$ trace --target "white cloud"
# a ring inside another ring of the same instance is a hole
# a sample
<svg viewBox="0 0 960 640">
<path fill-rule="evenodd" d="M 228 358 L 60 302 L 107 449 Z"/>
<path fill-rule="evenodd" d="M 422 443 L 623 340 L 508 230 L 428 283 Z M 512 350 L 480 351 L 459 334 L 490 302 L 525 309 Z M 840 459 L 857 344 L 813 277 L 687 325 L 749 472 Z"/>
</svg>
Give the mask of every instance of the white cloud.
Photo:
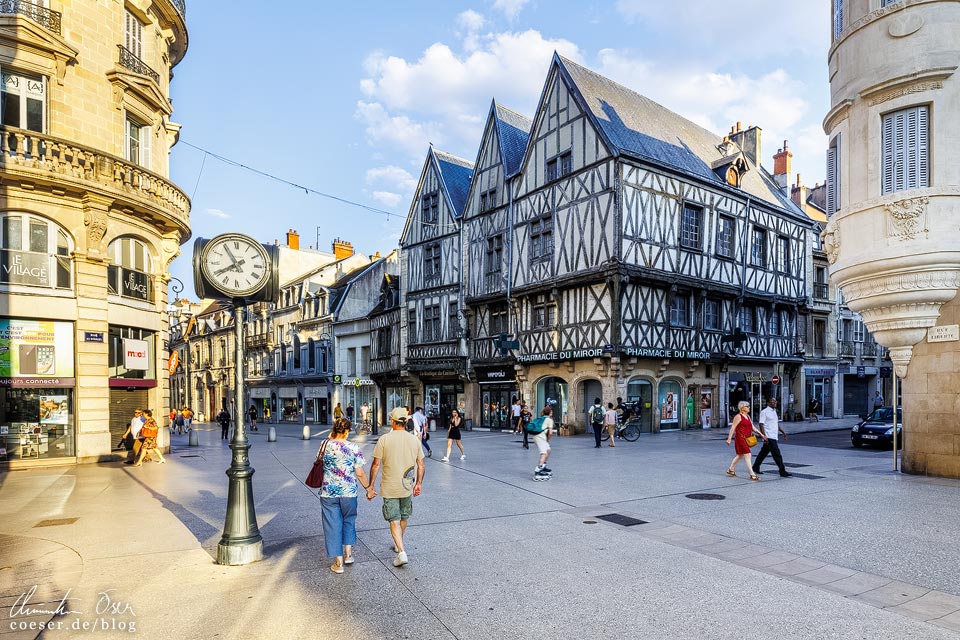
<svg viewBox="0 0 960 640">
<path fill-rule="evenodd" d="M 503 12 L 506 17 L 511 20 L 514 20 L 529 0 L 494 0 L 493 7 L 496 10 Z"/>
<path fill-rule="evenodd" d="M 399 116 L 391 116 L 382 104 L 375 102 L 369 103 L 358 100 L 356 115 L 366 126 L 365 130 L 369 144 L 379 147 L 383 145 L 405 153 L 414 158 L 425 156 L 428 143 L 442 144 L 445 138 L 442 132 L 444 125 L 434 122 L 418 122 L 405 115 Z"/>
<path fill-rule="evenodd" d="M 389 207 L 395 207 L 400 204 L 403 198 L 401 194 L 384 191 L 375 191 L 371 194 L 374 200 Z"/>
<path fill-rule="evenodd" d="M 369 184 L 384 184 L 396 189 L 412 193 L 416 186 L 417 180 L 411 173 L 402 168 L 393 165 L 371 168 L 366 173 L 366 182 Z"/>
<path fill-rule="evenodd" d="M 210 216 L 222 219 L 230 219 L 231 215 L 219 209 L 207 209 L 206 214 Z"/>
<path fill-rule="evenodd" d="M 481 14 L 473 10 L 468 10 L 461 13 L 457 16 L 457 21 L 458 25 L 469 33 L 472 33 L 478 31 L 483 27 L 485 20 Z"/>
</svg>

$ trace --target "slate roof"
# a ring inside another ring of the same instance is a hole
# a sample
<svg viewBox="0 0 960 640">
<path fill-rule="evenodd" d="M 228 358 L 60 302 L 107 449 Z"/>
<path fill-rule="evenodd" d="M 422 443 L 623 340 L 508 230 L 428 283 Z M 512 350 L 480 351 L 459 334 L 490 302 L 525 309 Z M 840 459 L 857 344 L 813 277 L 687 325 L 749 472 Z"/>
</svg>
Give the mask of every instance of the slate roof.
<svg viewBox="0 0 960 640">
<path fill-rule="evenodd" d="M 473 163 L 448 153 L 432 149 L 435 160 L 456 218 L 460 218 L 463 213 L 473 173 Z"/>
<path fill-rule="evenodd" d="M 611 152 L 635 157 L 671 167 L 721 185 L 727 185 L 711 168 L 711 163 L 723 157 L 717 147 L 724 139 L 648 98 L 593 71 L 555 54 L 555 61 L 571 80 L 600 129 L 600 133 L 612 146 Z M 801 215 L 802 211 L 777 187 L 772 178 L 761 166 L 745 173 L 739 189 L 765 202 Z"/>
<path fill-rule="evenodd" d="M 532 127 L 532 121 L 528 118 L 501 105 L 495 103 L 496 124 L 500 143 L 500 150 L 506 178 L 510 178 L 517 174 L 520 170 L 530 135 L 530 131 Z"/>
</svg>

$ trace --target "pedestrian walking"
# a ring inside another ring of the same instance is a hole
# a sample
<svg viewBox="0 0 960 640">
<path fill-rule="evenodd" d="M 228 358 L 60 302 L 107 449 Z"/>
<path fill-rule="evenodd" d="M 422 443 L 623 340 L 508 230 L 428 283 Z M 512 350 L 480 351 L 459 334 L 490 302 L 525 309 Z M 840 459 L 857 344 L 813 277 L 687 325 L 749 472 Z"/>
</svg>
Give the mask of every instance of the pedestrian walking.
<svg viewBox="0 0 960 640">
<path fill-rule="evenodd" d="M 601 436 L 604 425 L 605 415 L 605 411 L 599 397 L 597 397 L 589 411 L 590 423 L 594 432 L 595 442 L 595 448 L 601 448 Z"/>
<path fill-rule="evenodd" d="M 271 420 L 271 411 L 269 407 L 265 407 L 264 412 L 264 420 L 269 423 Z"/>
<path fill-rule="evenodd" d="M 145 421 L 140 432 L 144 439 L 140 451 L 140 456 L 135 466 L 142 466 L 143 459 L 155 455 L 159 458 L 158 463 L 165 463 L 165 459 L 157 444 L 157 439 L 159 432 L 159 427 L 153 417 L 152 412 L 148 409 L 144 409 L 143 414 Z"/>
<path fill-rule="evenodd" d="M 875 410 L 883 407 L 884 401 L 882 396 L 879 390 L 875 392 L 875 396 L 873 400 L 873 406 Z"/>
<path fill-rule="evenodd" d="M 818 398 L 813 397 L 810 402 L 808 412 L 808 420 L 813 421 L 819 422 L 820 402 Z"/>
<path fill-rule="evenodd" d="M 323 468 L 323 482 L 319 493 L 321 502 L 322 520 L 326 554 L 335 560 L 330 568 L 334 573 L 343 574 L 345 565 L 354 564 L 353 550 L 357 537 L 355 524 L 358 510 L 358 482 L 366 491 L 370 486 L 364 467 L 365 459 L 359 446 L 347 441 L 351 426 L 349 422 L 341 418 L 335 420 L 329 437 L 318 453 L 318 459 L 322 456 Z"/>
<path fill-rule="evenodd" d="M 188 407 L 184 407 L 182 411 L 184 419 L 184 425 L 187 432 L 192 431 L 192 424 L 193 414 L 192 410 Z"/>
<path fill-rule="evenodd" d="M 216 421 L 221 425 L 221 439 L 224 440 L 228 439 L 229 430 L 231 421 L 231 417 L 226 408 L 223 408 L 216 417 Z"/>
<path fill-rule="evenodd" d="M 770 453 L 777 465 L 781 477 L 789 477 L 793 475 L 786 471 L 778 444 L 778 434 L 782 434 L 785 441 L 787 440 L 787 435 L 779 426 L 779 417 L 776 411 L 777 399 L 772 397 L 768 399 L 768 406 L 761 411 L 759 419 L 760 430 L 764 437 L 764 442 L 752 467 L 754 474 L 762 476 L 761 465 L 766 456 Z"/>
<path fill-rule="evenodd" d="M 343 415 L 343 410 L 339 401 L 335 407 L 333 413 L 334 420 L 342 419 Z"/>
<path fill-rule="evenodd" d="M 533 435 L 533 439 L 538 451 L 538 463 L 534 470 L 534 480 L 540 481 L 552 478 L 552 469 L 546 467 L 546 463 L 550 457 L 551 449 L 549 442 L 552 436 L 554 424 L 552 417 L 552 408 L 548 403 L 540 413 L 543 418 L 540 432 Z"/>
<path fill-rule="evenodd" d="M 139 453 L 142 443 L 140 432 L 144 424 L 143 410 L 138 408 L 134 411 L 133 416 L 126 430 L 122 436 L 122 440 L 125 444 L 127 448 L 127 459 L 123 464 L 134 464 Z"/>
<path fill-rule="evenodd" d="M 751 449 L 746 439 L 755 433 L 762 435 L 754 426 L 749 416 L 750 404 L 744 400 L 737 404 L 738 413 L 734 418 L 725 443 L 730 446 L 731 440 L 735 440 L 735 450 L 736 454 L 726 472 L 727 476 L 736 477 L 735 468 L 738 462 L 743 458 L 750 474 L 748 478 L 752 481 L 760 481 L 759 476 L 754 473 L 751 458 Z"/>
<path fill-rule="evenodd" d="M 364 402 L 361 407 L 360 410 L 361 423 L 365 425 L 369 424 L 368 420 L 369 414 L 369 407 L 367 402 Z"/>
<path fill-rule="evenodd" d="M 427 457 L 432 457 L 432 451 L 428 442 L 429 438 L 429 431 L 427 427 L 427 420 L 422 407 L 416 407 L 414 413 L 409 419 L 413 424 L 412 433 L 420 440 L 422 445 L 427 450 Z"/>
<path fill-rule="evenodd" d="M 258 430 L 257 423 L 257 410 L 255 405 L 251 405 L 248 411 L 249 419 L 250 417 L 251 426 L 252 430 L 256 431 Z"/>
<path fill-rule="evenodd" d="M 453 443 L 455 442 L 461 454 L 459 460 L 466 460 L 465 451 L 462 445 L 460 427 L 462 423 L 462 416 L 458 410 L 454 409 L 448 424 L 447 446 L 446 455 L 440 460 L 443 462 L 448 462 Z"/>
<path fill-rule="evenodd" d="M 617 421 L 617 413 L 612 402 L 608 402 L 606 411 L 604 417 L 604 426 L 608 432 L 609 436 L 609 447 L 616 447 L 614 442 L 616 433 Z"/>
<path fill-rule="evenodd" d="M 511 405 L 512 425 L 512 430 L 516 433 L 520 428 L 520 421 L 522 406 L 517 396 L 513 396 Z"/>
<path fill-rule="evenodd" d="M 397 567 L 407 564 L 408 560 L 403 538 L 409 518 L 413 510 L 413 497 L 421 495 L 425 467 L 422 448 L 419 441 L 405 430 L 408 414 L 404 408 L 396 407 L 390 413 L 391 432 L 380 437 L 375 445 L 366 494 L 369 501 L 378 494 L 373 487 L 382 467 L 382 475 L 378 492 L 383 500 L 382 514 L 389 525 L 397 555 L 392 564 Z"/>
<path fill-rule="evenodd" d="M 352 403 L 348 403 L 345 413 L 346 415 L 346 419 L 352 423 L 354 415 L 354 408 Z"/>
<path fill-rule="evenodd" d="M 185 418 L 184 414 L 182 410 L 178 410 L 175 415 L 174 424 L 178 435 L 182 435 L 184 430 L 185 422 Z"/>
<path fill-rule="evenodd" d="M 523 433 L 523 449 L 529 449 L 529 434 L 526 427 L 533 418 L 533 416 L 526 403 L 521 404 L 520 416 L 516 426 L 517 431 Z"/>
</svg>

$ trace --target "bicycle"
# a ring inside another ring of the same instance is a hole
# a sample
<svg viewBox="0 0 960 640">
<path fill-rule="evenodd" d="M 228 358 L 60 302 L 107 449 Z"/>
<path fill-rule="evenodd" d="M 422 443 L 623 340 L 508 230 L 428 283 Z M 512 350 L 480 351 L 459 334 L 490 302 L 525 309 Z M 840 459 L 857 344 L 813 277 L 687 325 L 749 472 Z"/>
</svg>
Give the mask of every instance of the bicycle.
<svg viewBox="0 0 960 640">
<path fill-rule="evenodd" d="M 619 416 L 615 431 L 615 436 L 630 442 L 634 442 L 639 438 L 641 431 L 639 412 L 634 412 L 627 420 Z M 609 440 L 610 436 L 609 430 L 605 428 L 601 434 L 601 440 L 605 441 Z M 629 406 L 625 407 L 629 410 Z"/>
<path fill-rule="evenodd" d="M 372 432 L 372 425 L 370 421 L 361 422 L 359 426 L 357 431 L 358 435 L 370 435 Z"/>
</svg>

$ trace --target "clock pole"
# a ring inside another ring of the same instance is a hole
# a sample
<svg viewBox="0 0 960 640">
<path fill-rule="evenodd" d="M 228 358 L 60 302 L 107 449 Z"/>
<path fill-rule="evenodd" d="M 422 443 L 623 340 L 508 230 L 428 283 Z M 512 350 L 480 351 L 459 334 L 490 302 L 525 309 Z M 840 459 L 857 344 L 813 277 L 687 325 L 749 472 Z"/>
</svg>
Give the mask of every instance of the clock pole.
<svg viewBox="0 0 960 640">
<path fill-rule="evenodd" d="M 234 298 L 233 303 L 233 315 L 235 339 L 235 352 L 234 375 L 235 399 L 234 433 L 230 446 L 233 453 L 231 466 L 226 472 L 229 478 L 228 499 L 224 531 L 217 550 L 217 563 L 227 565 L 244 565 L 263 559 L 263 540 L 257 525 L 252 488 L 254 469 L 250 466 L 248 454 L 250 447 L 247 437 L 244 417 L 245 402 L 243 368 L 245 362 L 244 327 L 243 313 L 245 302 L 242 298 Z"/>
</svg>

